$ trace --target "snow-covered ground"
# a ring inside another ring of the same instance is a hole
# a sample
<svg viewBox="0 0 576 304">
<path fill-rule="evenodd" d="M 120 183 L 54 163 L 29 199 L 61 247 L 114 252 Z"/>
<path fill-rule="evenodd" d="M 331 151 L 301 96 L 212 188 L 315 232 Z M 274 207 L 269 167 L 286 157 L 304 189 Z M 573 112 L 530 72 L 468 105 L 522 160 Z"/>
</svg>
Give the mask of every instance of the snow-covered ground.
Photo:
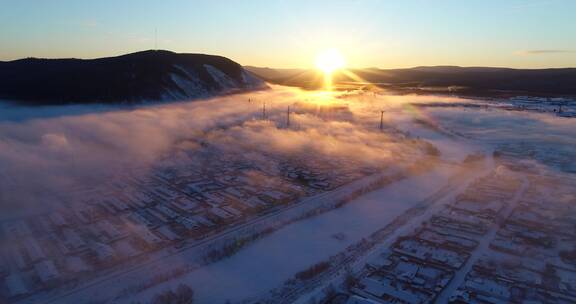
<svg viewBox="0 0 576 304">
<path fill-rule="evenodd" d="M 503 143 L 522 141 L 528 139 L 532 142 L 550 142 L 556 140 L 565 146 L 575 142 L 570 136 L 574 131 L 570 121 L 523 113 L 510 113 L 502 111 L 475 111 L 448 109 L 420 109 L 418 113 L 404 108 L 402 104 L 414 98 L 427 100 L 426 97 L 399 97 L 402 101 L 399 106 L 390 106 L 386 114 L 386 124 L 405 133 L 433 144 L 440 152 L 440 163 L 426 174 L 411 176 L 364 195 L 341 207 L 288 225 L 250 244 L 230 257 L 192 270 L 200 265 L 202 253 L 191 248 L 176 252 L 165 258 L 158 258 L 158 254 L 148 257 L 156 260 L 145 267 L 125 273 L 119 271 L 90 284 L 70 289 L 71 293 L 61 293 L 49 303 L 82 303 L 89 299 L 95 303 L 146 303 L 158 293 L 185 283 L 194 289 L 196 303 L 224 303 L 229 300 L 235 302 L 265 297 L 270 291 L 280 287 L 297 273 L 319 262 L 324 261 L 386 226 L 412 208 L 419 205 L 433 194 L 454 182 L 453 177 L 463 168 L 460 164 L 467 156 L 480 152 L 490 157 L 495 147 Z M 236 109 L 221 110 L 213 118 L 207 115 L 202 122 L 192 121 L 190 112 L 209 113 L 213 108 L 213 103 L 199 103 L 193 106 L 170 105 L 157 109 L 139 110 L 129 115 L 148 122 L 162 121 L 168 124 L 152 130 L 165 129 L 166 133 L 178 139 L 197 129 L 207 129 L 220 125 L 223 121 L 232 123 L 259 115 L 260 104 L 254 104 L 250 98 L 268 99 L 273 97 L 287 100 L 273 111 L 278 121 L 283 122 L 284 106 L 305 98 L 317 98 L 311 93 L 294 93 L 292 89 L 276 88 L 272 91 L 226 98 L 222 101 Z M 337 122 L 327 128 L 339 127 L 343 130 L 333 138 L 341 138 L 355 134 L 359 137 L 364 136 L 358 131 L 377 126 L 380 111 L 349 99 L 342 99 L 351 104 L 349 108 L 360 128 L 356 129 L 342 122 Z M 10 121 L 9 117 L 0 126 L 18 135 L 24 131 L 15 128 L 19 123 L 28 124 L 27 131 L 32 133 L 39 126 L 49 126 L 53 121 L 44 122 L 42 117 L 31 123 L 23 116 Z M 191 270 L 139 292 L 127 290 L 150 280 L 156 275 L 178 268 Z M 69 124 L 74 127 L 78 122 L 57 118 L 58 130 L 65 134 Z M 111 122 L 127 117 L 124 113 L 101 115 L 108 118 L 104 130 L 110 129 Z M 46 298 L 33 297 L 20 303 L 43 303 Z M 420 221 L 403 225 L 399 231 L 407 231 L 414 228 Z M 459 192 L 455 187 L 442 201 L 446 201 Z M 314 122 L 310 134 L 314 134 L 323 122 Z M 97 122 L 99 114 L 91 114 L 85 120 Z M 374 97 L 379 103 L 391 102 L 385 98 Z M 66 115 L 75 116 L 78 109 L 71 109 Z M 143 121 L 137 125 L 129 130 L 139 130 Z M 363 146 L 369 146 L 371 141 L 367 139 Z M 303 123 L 308 114 L 301 114 Z M 326 146 L 330 147 L 335 142 L 328 142 Z M 15 111 L 11 114 L 25 115 Z M 276 137 L 281 137 L 286 134 L 280 133 Z M 110 109 L 100 109 L 104 113 Z M 182 125 L 188 127 L 183 132 Z M 440 97 L 428 97 L 434 100 Z"/>
<path fill-rule="evenodd" d="M 179 282 L 186 282 L 195 287 L 197 299 L 200 303 L 219 303 L 228 300 L 236 301 L 262 295 L 265 291 L 278 287 L 297 272 L 326 259 L 374 232 L 388 223 L 441 187 L 455 171 L 456 167 L 448 165 L 443 165 L 428 174 L 411 178 L 368 194 L 341 208 L 316 217 L 290 225 L 253 245 L 227 260 L 217 263 L 185 277 Z M 439 132 L 416 123 L 405 113 L 390 119 L 397 128 L 431 142 L 440 150 L 442 159 L 448 163 L 456 163 L 462 161 L 468 155 L 481 151 L 490 155 L 496 145 L 506 142 L 521 141 L 525 139 L 544 140 L 543 133 L 550 131 L 553 136 L 567 135 L 570 131 L 567 127 L 567 122 L 524 113 L 509 113 L 501 111 L 478 113 L 467 111 L 460 113 L 437 111 L 435 116 L 429 115 L 437 120 L 438 125 L 447 127 Z M 402 228 L 404 232 L 418 225 L 419 221 Z M 469 268 L 471 263 L 456 277 L 461 280 Z M 454 132 L 455 136 L 448 136 L 452 130 L 465 131 L 467 136 L 463 136 L 458 132 Z M 445 299 L 450 294 L 449 290 L 441 296 Z M 167 283 L 165 288 L 176 283 Z M 150 294 L 141 294 L 145 299 Z M 454 283 L 449 289 L 459 284 Z"/>
<path fill-rule="evenodd" d="M 182 276 L 155 286 L 136 295 L 122 297 L 116 300 L 128 303 L 135 301 L 145 302 L 158 293 L 183 283 L 193 287 L 196 301 L 200 303 L 223 303 L 228 300 L 237 301 L 263 296 L 270 290 L 280 286 L 298 272 L 314 264 L 325 260 L 387 225 L 404 212 L 413 207 L 447 184 L 450 178 L 457 174 L 460 166 L 452 164 L 461 161 L 468 154 L 477 152 L 477 148 L 465 142 L 452 139 L 424 128 L 405 120 L 401 127 L 423 138 L 430 139 L 440 150 L 444 161 L 433 170 L 423 175 L 413 176 L 363 196 L 342 207 L 308 219 L 291 224 L 256 242 L 229 258 L 200 268 Z M 152 271 L 163 272 L 163 267 L 173 268 L 172 262 L 181 267 L 195 264 L 194 251 L 180 256 L 174 256 L 152 267 L 117 277 L 93 287 L 58 298 L 58 301 L 79 301 L 86 298 L 99 299 L 106 299 L 121 292 L 125 287 L 135 283 Z"/>
<path fill-rule="evenodd" d="M 455 167 L 443 165 L 429 173 L 404 180 L 382 189 L 363 196 L 342 207 L 315 217 L 292 224 L 253 244 L 230 258 L 202 268 L 172 282 L 159 285 L 138 296 L 135 300 L 146 299 L 159 291 L 183 282 L 193 286 L 198 303 L 223 303 L 227 300 L 239 300 L 258 295 L 279 285 L 299 271 L 326 259 L 381 228 L 443 185 L 454 172 Z"/>
<path fill-rule="evenodd" d="M 439 295 L 437 301 L 440 303 L 447 303 L 449 298 L 453 295 L 457 288 L 463 284 L 466 275 L 472 268 L 475 262 L 483 255 L 488 254 L 489 246 L 490 242 L 496 234 L 498 229 L 498 223 L 494 222 L 489 228 L 487 233 L 481 238 L 480 243 L 477 249 L 473 251 L 473 252 L 464 265 L 454 276 L 451 281 Z M 509 216 L 513 209 L 515 207 L 522 195 L 526 190 L 528 182 L 524 181 L 523 186 L 515 195 L 513 199 L 507 204 L 503 213 L 502 218 Z"/>
<path fill-rule="evenodd" d="M 200 303 L 223 303 L 228 300 L 239 301 L 263 295 L 267 291 L 280 286 L 285 281 L 292 278 L 294 274 L 314 264 L 325 260 L 387 225 L 397 217 L 449 183 L 449 178 L 456 174 L 460 167 L 452 164 L 461 162 L 467 155 L 481 151 L 480 147 L 464 139 L 455 139 L 423 127 L 413 122 L 409 116 L 396 116 L 398 128 L 433 143 L 441 151 L 441 158 L 446 162 L 427 174 L 409 178 L 363 196 L 344 206 L 316 217 L 292 224 L 255 243 L 230 258 L 198 270 L 174 281 L 159 285 L 135 297 L 136 300 L 144 300 L 164 289 L 173 288 L 178 284 L 184 282 L 194 287 L 196 300 Z"/>
</svg>

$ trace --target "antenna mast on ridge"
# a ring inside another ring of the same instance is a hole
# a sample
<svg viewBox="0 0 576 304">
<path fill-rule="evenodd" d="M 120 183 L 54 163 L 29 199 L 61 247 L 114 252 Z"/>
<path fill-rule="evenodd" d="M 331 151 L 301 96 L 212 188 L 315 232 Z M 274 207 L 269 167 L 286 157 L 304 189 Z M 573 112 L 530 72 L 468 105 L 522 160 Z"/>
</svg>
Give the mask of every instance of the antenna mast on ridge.
<svg viewBox="0 0 576 304">
<path fill-rule="evenodd" d="M 155 27 L 154 38 L 154 50 L 156 51 L 158 50 L 157 41 L 157 27 Z"/>
</svg>

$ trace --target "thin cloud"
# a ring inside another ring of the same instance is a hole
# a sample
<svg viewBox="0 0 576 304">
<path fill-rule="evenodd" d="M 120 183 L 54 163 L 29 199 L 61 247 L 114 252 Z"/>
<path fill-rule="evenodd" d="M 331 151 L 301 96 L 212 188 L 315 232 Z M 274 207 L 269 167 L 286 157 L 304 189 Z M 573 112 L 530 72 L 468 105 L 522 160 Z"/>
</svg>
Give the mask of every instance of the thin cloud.
<svg viewBox="0 0 576 304">
<path fill-rule="evenodd" d="M 576 53 L 576 50 L 555 49 L 554 49 L 544 49 L 540 50 L 526 50 L 518 52 L 518 54 L 523 55 L 532 55 L 551 54 L 561 54 L 572 53 Z"/>
<path fill-rule="evenodd" d="M 84 20 L 80 21 L 80 26 L 87 28 L 94 28 L 100 26 L 100 24 L 97 20 L 89 19 L 88 20 Z"/>
</svg>

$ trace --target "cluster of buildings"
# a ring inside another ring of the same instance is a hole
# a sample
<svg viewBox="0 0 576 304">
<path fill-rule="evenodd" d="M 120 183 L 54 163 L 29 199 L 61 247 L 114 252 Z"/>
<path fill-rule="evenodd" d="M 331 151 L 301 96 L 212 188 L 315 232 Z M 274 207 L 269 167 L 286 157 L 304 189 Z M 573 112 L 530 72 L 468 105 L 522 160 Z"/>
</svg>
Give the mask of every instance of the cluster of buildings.
<svg viewBox="0 0 576 304">
<path fill-rule="evenodd" d="M 495 223 L 498 216 L 504 209 L 505 205 L 519 189 L 521 184 L 519 180 L 497 170 L 489 175 L 477 180 L 441 210 L 425 221 L 410 234 L 399 237 L 392 245 L 366 264 L 365 269 L 350 289 L 350 295 L 347 303 L 433 303 L 452 281 L 456 273 L 462 270 L 474 251 L 479 247 L 480 240 L 488 231 L 489 226 Z"/>
<path fill-rule="evenodd" d="M 576 100 L 569 98 L 556 97 L 552 98 L 527 96 L 517 96 L 509 99 L 511 110 L 523 110 L 541 112 L 550 112 L 562 117 L 569 117 L 573 118 L 576 117 Z"/>
<path fill-rule="evenodd" d="M 454 303 L 576 303 L 576 212 L 575 208 L 576 198 L 576 179 L 567 175 L 545 174 L 541 172 L 523 172 L 529 180 L 530 186 L 506 218 L 502 219 L 494 236 L 489 243 L 489 252 L 478 259 L 453 297 Z"/>
<path fill-rule="evenodd" d="M 399 237 L 392 245 L 370 260 L 359 275 L 355 276 L 346 293 L 346 298 L 341 294 L 325 302 L 330 304 L 411 303 L 433 303 L 437 301 L 456 303 L 576 303 L 576 178 L 570 175 L 548 170 L 517 166 L 517 161 L 503 156 L 497 160 L 497 166 L 494 171 L 470 184 L 467 189 L 439 211 L 432 215 L 410 234 Z"/>
<path fill-rule="evenodd" d="M 394 250 L 391 252 L 386 252 L 380 255 L 378 259 L 367 263 L 365 272 L 357 281 L 350 290 L 351 295 L 348 302 L 353 303 L 358 303 L 362 298 L 368 303 L 426 303 L 435 298 L 437 294 L 449 283 L 453 275 L 453 270 L 449 267 L 444 267 L 445 263 L 425 263 L 418 257 L 414 255 L 404 255 L 402 250 L 398 251 Z"/>
<path fill-rule="evenodd" d="M 153 168 L 125 170 L 112 178 L 104 185 L 77 189 L 59 197 L 61 208 L 47 213 L 0 223 L 0 239 L 3 243 L 0 247 L 0 299 L 17 300 L 39 291 L 84 281 L 116 266 L 140 261 L 154 254 L 161 254 L 162 249 L 176 250 L 184 245 L 184 240 L 201 239 L 215 235 L 238 224 L 297 202 L 299 198 L 330 190 L 372 172 L 376 172 L 378 168 L 363 168 L 350 159 L 324 159 L 308 155 L 306 161 L 297 159 L 287 160 L 276 159 L 272 156 L 260 156 L 254 160 L 238 155 L 221 153 L 204 157 L 202 161 L 176 164 L 170 161 L 162 162 Z"/>
<path fill-rule="evenodd" d="M 533 171 L 533 163 L 536 162 L 553 168 L 559 171 L 572 174 L 576 173 L 576 152 L 569 143 L 549 143 L 544 140 L 537 144 L 530 142 L 520 142 L 501 144 L 495 154 L 500 161 L 515 170 L 524 171 L 528 172 Z"/>
</svg>

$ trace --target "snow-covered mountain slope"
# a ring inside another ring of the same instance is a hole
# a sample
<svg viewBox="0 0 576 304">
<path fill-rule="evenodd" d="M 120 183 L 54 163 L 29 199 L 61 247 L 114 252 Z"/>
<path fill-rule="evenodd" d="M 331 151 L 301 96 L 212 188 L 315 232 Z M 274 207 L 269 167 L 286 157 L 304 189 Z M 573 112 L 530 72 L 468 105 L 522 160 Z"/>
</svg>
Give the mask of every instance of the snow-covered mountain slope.
<svg viewBox="0 0 576 304">
<path fill-rule="evenodd" d="M 180 100 L 207 97 L 243 91 L 267 88 L 266 84 L 256 76 L 245 70 L 237 63 L 224 57 L 199 54 L 180 54 L 167 51 L 145 51 L 121 56 L 87 60 L 75 59 L 41 59 L 31 58 L 0 63 L 0 98 L 30 104 L 106 103 Z"/>
</svg>

